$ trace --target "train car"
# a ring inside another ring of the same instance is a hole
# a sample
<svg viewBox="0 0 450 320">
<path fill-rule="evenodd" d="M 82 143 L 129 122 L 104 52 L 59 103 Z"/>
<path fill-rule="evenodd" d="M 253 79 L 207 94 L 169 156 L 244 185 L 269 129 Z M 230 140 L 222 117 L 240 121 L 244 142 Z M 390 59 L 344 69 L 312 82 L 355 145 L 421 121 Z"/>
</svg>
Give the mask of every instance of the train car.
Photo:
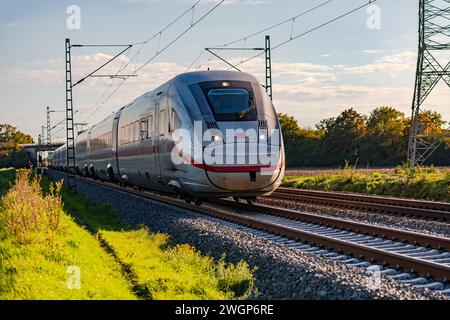
<svg viewBox="0 0 450 320">
<path fill-rule="evenodd" d="M 181 74 L 154 90 L 143 95 L 79 136 L 76 145 L 76 161 L 78 173 L 104 179 L 180 194 L 189 200 L 213 197 L 233 197 L 251 200 L 258 196 L 271 194 L 279 185 L 284 174 L 284 148 L 280 127 L 274 107 L 262 86 L 254 76 L 242 72 L 222 71 L 204 71 Z M 65 168 L 65 146 L 56 151 L 55 167 Z"/>
<path fill-rule="evenodd" d="M 113 165 L 115 158 L 112 151 L 113 143 L 112 133 L 113 129 L 113 122 L 116 115 L 111 115 L 99 123 L 93 126 L 89 131 L 86 141 L 89 146 L 89 153 L 85 159 L 84 168 L 89 168 L 88 174 L 94 177 L 104 179 L 113 179 Z"/>
<path fill-rule="evenodd" d="M 92 170 L 93 168 L 91 167 L 89 162 L 90 158 L 89 144 L 90 130 L 86 130 L 79 134 L 76 140 L 75 148 L 76 160 L 76 173 L 85 176 L 91 176 L 95 174 Z"/>
<path fill-rule="evenodd" d="M 58 170 L 65 171 L 67 167 L 66 166 L 66 146 L 64 145 L 54 151 L 54 153 L 52 161 L 52 167 L 53 167 Z"/>
</svg>

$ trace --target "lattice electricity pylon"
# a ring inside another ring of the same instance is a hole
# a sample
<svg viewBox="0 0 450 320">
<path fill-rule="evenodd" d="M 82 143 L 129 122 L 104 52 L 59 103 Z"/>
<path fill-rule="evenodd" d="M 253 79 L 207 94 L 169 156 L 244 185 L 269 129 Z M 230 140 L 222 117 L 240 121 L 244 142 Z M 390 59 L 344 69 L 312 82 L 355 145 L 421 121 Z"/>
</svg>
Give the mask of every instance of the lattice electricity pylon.
<svg viewBox="0 0 450 320">
<path fill-rule="evenodd" d="M 444 53 L 450 54 L 450 0 L 419 0 L 419 45 L 415 89 L 412 108 L 412 119 L 408 153 L 408 160 L 414 167 L 423 164 L 431 155 L 443 142 L 443 136 L 439 137 L 430 135 L 425 131 L 424 124 L 421 120 L 422 111 L 421 106 L 432 91 L 441 79 L 450 87 L 450 58 L 446 57 L 444 65 L 438 59 L 438 55 Z"/>
</svg>

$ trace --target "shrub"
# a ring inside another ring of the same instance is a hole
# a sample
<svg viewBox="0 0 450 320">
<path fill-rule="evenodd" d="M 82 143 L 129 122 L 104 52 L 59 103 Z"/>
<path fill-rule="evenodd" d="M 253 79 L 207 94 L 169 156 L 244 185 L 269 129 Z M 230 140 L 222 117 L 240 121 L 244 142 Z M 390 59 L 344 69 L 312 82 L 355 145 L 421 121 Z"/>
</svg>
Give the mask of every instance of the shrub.
<svg viewBox="0 0 450 320">
<path fill-rule="evenodd" d="M 4 231 L 8 234 L 15 236 L 21 243 L 29 243 L 44 240 L 52 244 L 55 235 L 62 232 L 61 221 L 61 217 L 63 210 L 61 198 L 60 194 L 62 185 L 60 182 L 50 184 L 50 189 L 48 194 L 44 195 L 40 186 L 40 179 L 37 175 L 31 176 L 29 170 L 21 170 L 16 173 L 16 182 L 2 199 L 3 212 L 0 216 L 0 222 Z"/>
</svg>

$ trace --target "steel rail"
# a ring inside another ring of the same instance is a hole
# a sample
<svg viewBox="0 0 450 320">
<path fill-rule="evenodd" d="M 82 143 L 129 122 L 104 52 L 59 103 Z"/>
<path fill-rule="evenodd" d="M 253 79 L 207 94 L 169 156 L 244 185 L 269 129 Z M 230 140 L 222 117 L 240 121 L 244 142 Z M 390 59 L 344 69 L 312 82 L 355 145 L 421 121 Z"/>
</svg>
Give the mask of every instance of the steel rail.
<svg viewBox="0 0 450 320">
<path fill-rule="evenodd" d="M 245 203 L 225 200 L 214 200 L 211 202 L 243 210 L 252 211 L 277 216 L 288 219 L 307 222 L 345 230 L 350 230 L 356 232 L 377 236 L 382 238 L 415 244 L 450 251 L 450 238 L 447 238 L 392 228 L 376 225 L 339 219 L 331 217 L 281 208 L 259 205 L 249 205 Z"/>
<path fill-rule="evenodd" d="M 399 214 L 403 214 L 436 219 L 440 219 L 450 221 L 450 204 L 442 202 L 425 201 L 385 197 L 363 195 L 321 191 L 296 189 L 290 188 L 280 188 L 268 198 L 289 200 L 312 203 L 317 203 L 339 207 L 347 207 L 359 209 L 381 211 Z"/>
</svg>

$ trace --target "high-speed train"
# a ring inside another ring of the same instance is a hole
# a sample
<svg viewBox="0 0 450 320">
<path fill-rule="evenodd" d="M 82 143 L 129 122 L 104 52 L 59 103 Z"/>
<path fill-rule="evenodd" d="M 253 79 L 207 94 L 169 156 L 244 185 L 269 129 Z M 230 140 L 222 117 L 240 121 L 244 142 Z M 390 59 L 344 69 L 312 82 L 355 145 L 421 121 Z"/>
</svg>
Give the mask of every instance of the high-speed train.
<svg viewBox="0 0 450 320">
<path fill-rule="evenodd" d="M 279 186 L 284 175 L 285 163 L 283 140 L 276 112 L 272 103 L 265 90 L 254 76 L 242 72 L 222 71 L 202 71 L 181 74 L 152 91 L 145 94 L 79 135 L 76 140 L 76 174 L 103 180 L 114 180 L 125 184 L 179 194 L 189 200 L 200 201 L 205 198 L 233 197 L 252 201 L 258 196 L 271 194 Z M 54 151 L 52 167 L 66 171 L 66 145 Z"/>
</svg>

